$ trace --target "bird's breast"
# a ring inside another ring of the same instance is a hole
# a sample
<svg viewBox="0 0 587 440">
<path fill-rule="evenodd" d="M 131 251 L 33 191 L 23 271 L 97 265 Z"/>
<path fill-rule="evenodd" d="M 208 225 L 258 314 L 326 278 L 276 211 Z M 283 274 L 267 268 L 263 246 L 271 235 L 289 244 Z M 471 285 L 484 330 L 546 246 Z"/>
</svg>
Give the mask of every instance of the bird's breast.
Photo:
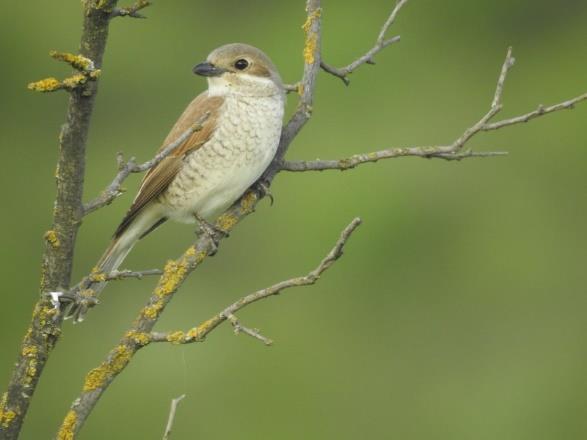
<svg viewBox="0 0 587 440">
<path fill-rule="evenodd" d="M 161 199 L 170 209 L 170 217 L 183 221 L 192 221 L 194 211 L 205 217 L 213 217 L 238 199 L 263 173 L 274 157 L 280 138 L 284 108 L 284 96 L 258 97 L 228 96 L 220 109 L 216 127 L 211 137 L 203 146 L 184 157 L 184 165 Z"/>
</svg>

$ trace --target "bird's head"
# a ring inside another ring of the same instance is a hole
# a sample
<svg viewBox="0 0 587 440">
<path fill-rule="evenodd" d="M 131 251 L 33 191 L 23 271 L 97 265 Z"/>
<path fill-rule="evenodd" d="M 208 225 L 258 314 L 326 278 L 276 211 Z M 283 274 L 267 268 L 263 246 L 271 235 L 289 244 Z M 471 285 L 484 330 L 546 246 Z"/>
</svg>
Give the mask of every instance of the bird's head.
<svg viewBox="0 0 587 440">
<path fill-rule="evenodd" d="M 240 43 L 235 43 L 222 46 L 211 52 L 206 61 L 196 65 L 193 69 L 194 73 L 208 78 L 210 95 L 225 95 L 231 93 L 252 96 L 269 96 L 283 93 L 284 88 L 280 75 L 269 57 L 260 50 L 252 46 Z"/>
</svg>

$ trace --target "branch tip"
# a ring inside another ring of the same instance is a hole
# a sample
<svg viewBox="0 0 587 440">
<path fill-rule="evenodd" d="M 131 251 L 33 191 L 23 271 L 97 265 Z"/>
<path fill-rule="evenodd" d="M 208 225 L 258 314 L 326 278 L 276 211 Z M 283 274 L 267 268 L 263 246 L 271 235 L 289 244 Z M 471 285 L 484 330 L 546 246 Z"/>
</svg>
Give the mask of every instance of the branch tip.
<svg viewBox="0 0 587 440">
<path fill-rule="evenodd" d="M 168 440 L 172 431 L 173 426 L 177 409 L 180 403 L 186 396 L 186 393 L 176 398 L 172 399 L 170 409 L 166 426 L 165 431 L 163 436 L 163 440 Z"/>
<path fill-rule="evenodd" d="M 120 17 L 128 17 L 140 19 L 145 19 L 148 17 L 138 12 L 147 7 L 152 5 L 152 1 L 143 0 L 139 0 L 134 4 L 125 8 L 114 8 L 110 16 L 111 18 Z"/>
<path fill-rule="evenodd" d="M 375 64 L 373 57 L 385 48 L 400 41 L 401 37 L 399 35 L 386 39 L 386 35 L 392 25 L 395 21 L 400 11 L 409 0 L 399 0 L 396 5 L 386 20 L 379 33 L 374 46 L 363 55 L 344 67 L 338 68 L 332 66 L 325 63 L 321 63 L 321 68 L 328 73 L 341 79 L 345 85 L 349 86 L 350 82 L 348 75 L 352 73 L 364 64 Z"/>
<path fill-rule="evenodd" d="M 79 72 L 60 81 L 53 77 L 46 78 L 38 81 L 29 83 L 26 87 L 32 91 L 47 93 L 62 90 L 71 91 L 83 87 L 89 81 L 95 81 L 100 77 L 101 69 L 96 69 L 93 61 L 85 56 L 72 54 L 67 52 L 60 52 L 53 50 L 48 54 L 56 60 L 64 62 L 70 65 Z"/>
</svg>

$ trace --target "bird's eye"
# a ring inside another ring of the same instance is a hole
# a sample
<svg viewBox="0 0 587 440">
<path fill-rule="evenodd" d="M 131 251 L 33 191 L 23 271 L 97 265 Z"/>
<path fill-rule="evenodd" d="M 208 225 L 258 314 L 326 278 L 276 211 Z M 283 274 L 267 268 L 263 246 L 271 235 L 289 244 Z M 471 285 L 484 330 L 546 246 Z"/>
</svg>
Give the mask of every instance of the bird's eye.
<svg viewBox="0 0 587 440">
<path fill-rule="evenodd" d="M 238 59 L 235 63 L 234 65 L 236 69 L 240 70 L 244 70 L 249 66 L 249 62 L 245 59 Z"/>
</svg>

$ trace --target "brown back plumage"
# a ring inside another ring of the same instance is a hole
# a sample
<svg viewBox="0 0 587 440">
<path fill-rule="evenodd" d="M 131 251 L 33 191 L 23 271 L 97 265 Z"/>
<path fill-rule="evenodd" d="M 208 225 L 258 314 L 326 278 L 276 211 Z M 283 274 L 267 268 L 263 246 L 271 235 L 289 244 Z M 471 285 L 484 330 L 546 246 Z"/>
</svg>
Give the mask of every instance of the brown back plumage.
<svg viewBox="0 0 587 440">
<path fill-rule="evenodd" d="M 210 115 L 204 124 L 202 129 L 193 133 L 190 137 L 171 154 L 147 172 L 143 179 L 138 192 L 130 208 L 115 232 L 114 237 L 118 238 L 128 227 L 144 207 L 164 192 L 171 183 L 181 168 L 183 159 L 187 154 L 199 148 L 209 140 L 217 125 L 218 112 L 224 101 L 224 98 L 217 96 L 210 97 L 206 91 L 195 98 L 188 106 L 171 130 L 159 150 L 160 151 L 178 138 L 206 113 L 210 111 Z"/>
</svg>

